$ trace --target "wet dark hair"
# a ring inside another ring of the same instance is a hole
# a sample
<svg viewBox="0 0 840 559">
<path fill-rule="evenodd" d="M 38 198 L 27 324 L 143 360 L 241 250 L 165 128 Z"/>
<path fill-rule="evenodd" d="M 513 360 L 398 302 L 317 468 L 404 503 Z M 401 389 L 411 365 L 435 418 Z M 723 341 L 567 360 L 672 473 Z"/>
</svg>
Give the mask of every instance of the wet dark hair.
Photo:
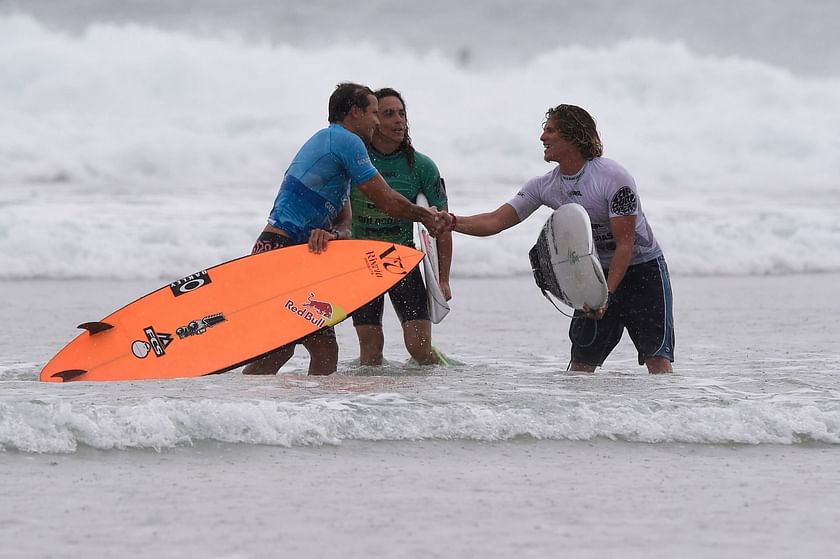
<svg viewBox="0 0 840 559">
<path fill-rule="evenodd" d="M 385 87 L 387 88 L 381 88 L 374 92 L 375 97 L 379 100 L 385 97 L 396 97 L 401 103 L 406 113 L 405 133 L 404 138 L 397 150 L 404 152 L 410 167 L 414 167 L 416 160 L 415 151 L 410 138 L 406 105 L 402 96 L 397 90 Z"/>
<path fill-rule="evenodd" d="M 579 149 L 582 156 L 587 160 L 602 156 L 603 152 L 603 146 L 597 130 L 596 122 L 587 111 L 575 105 L 562 104 L 553 108 L 549 108 L 545 115 L 546 121 L 552 121 L 557 127 L 561 135 Z"/>
<path fill-rule="evenodd" d="M 354 106 L 366 111 L 369 104 L 369 100 L 368 96 L 373 94 L 373 91 L 367 86 L 349 82 L 344 82 L 337 85 L 335 90 L 330 97 L 328 105 L 328 122 L 333 123 L 343 121 L 351 111 Z"/>
</svg>

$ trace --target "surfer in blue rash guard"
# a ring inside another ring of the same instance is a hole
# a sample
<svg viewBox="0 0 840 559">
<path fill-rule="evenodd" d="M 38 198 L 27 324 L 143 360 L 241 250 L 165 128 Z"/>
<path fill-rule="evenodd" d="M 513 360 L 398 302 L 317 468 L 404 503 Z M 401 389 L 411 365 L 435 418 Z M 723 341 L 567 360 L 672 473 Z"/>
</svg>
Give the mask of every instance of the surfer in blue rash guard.
<svg viewBox="0 0 840 559">
<path fill-rule="evenodd" d="M 590 373 L 601 365 L 618 343 L 626 328 L 638 352 L 639 364 L 646 365 L 650 373 L 671 373 L 675 344 L 672 295 L 668 270 L 660 247 L 642 209 L 634 179 L 619 163 L 603 157 L 603 147 L 594 120 L 588 112 L 578 106 L 563 104 L 547 110 L 540 140 L 543 144 L 545 161 L 559 164 L 552 171 L 527 182 L 512 199 L 494 211 L 470 216 L 453 216 L 453 231 L 476 236 L 494 235 L 521 222 L 543 205 L 554 209 L 571 202 L 581 204 L 589 215 L 599 258 L 607 276 L 608 300 L 602 307 L 575 312 L 568 332 L 572 343 L 569 370 Z"/>
<path fill-rule="evenodd" d="M 365 142 L 370 142 L 378 125 L 378 101 L 370 88 L 354 83 L 340 83 L 329 99 L 328 114 L 329 126 L 315 133 L 300 149 L 287 170 L 264 228 L 253 248 L 253 254 L 307 242 L 312 252 L 317 253 L 327 250 L 329 241 L 350 238 L 352 219 L 350 200 L 351 189 L 356 188 L 389 216 L 423 223 L 434 236 L 448 230 L 451 225 L 451 217 L 448 213 L 415 205 L 390 187 L 370 161 Z M 327 375 L 337 371 L 338 347 L 333 327 L 326 327 L 294 343 L 285 345 L 247 365 L 243 370 L 243 374 L 275 374 L 294 354 L 296 343 L 301 343 L 310 354 L 309 375 Z"/>
</svg>

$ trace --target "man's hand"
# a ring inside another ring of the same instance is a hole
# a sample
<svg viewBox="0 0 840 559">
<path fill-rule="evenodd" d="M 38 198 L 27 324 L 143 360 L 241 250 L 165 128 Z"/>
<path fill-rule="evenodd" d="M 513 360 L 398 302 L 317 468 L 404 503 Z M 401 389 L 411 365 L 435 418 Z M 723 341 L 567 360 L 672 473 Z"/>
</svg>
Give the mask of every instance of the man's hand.
<svg viewBox="0 0 840 559">
<path fill-rule="evenodd" d="M 310 234 L 308 242 L 309 250 L 315 254 L 319 254 L 327 250 L 327 245 L 329 241 L 337 239 L 337 235 L 335 232 L 322 229 L 314 229 Z"/>
<path fill-rule="evenodd" d="M 588 304 L 585 304 L 583 310 L 585 317 L 591 319 L 600 320 L 605 314 L 610 304 L 614 297 L 614 295 L 610 292 L 605 303 L 600 307 L 596 309 L 592 309 Z"/>
<path fill-rule="evenodd" d="M 452 300 L 451 287 L 449 281 L 440 281 L 439 284 L 442 293 L 447 301 Z"/>
<path fill-rule="evenodd" d="M 445 232 L 450 230 L 452 222 L 452 217 L 448 212 L 440 211 L 433 207 L 428 209 L 428 213 L 422 220 L 423 225 L 428 229 L 431 236 L 436 237 Z"/>
</svg>

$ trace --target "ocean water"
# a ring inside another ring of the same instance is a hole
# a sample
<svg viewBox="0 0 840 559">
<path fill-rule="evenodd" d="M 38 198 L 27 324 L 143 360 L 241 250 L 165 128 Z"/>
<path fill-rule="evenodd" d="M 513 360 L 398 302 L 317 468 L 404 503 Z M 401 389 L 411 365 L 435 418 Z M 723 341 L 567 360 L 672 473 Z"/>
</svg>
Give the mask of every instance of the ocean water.
<svg viewBox="0 0 840 559">
<path fill-rule="evenodd" d="M 286 24 L 271 38 L 248 27 L 211 33 L 211 15 L 195 15 L 197 31 L 184 30 L 187 9 L 178 19 L 164 3 L 153 3 L 143 18 L 97 2 L 104 14 L 82 26 L 75 15 L 66 26 L 55 24 L 56 14 L 41 22 L 13 2 L 0 17 L 0 185 L 0 278 L 171 278 L 244 253 L 261 227 L 287 164 L 302 142 L 326 123 L 326 101 L 335 84 L 345 79 L 401 89 L 406 95 L 415 145 L 435 160 L 447 182 L 453 211 L 465 213 L 494 209 L 509 199 L 527 179 L 552 168 L 541 159 L 540 131 L 546 107 L 573 102 L 588 108 L 599 122 L 607 155 L 620 161 L 635 175 L 645 209 L 675 274 L 708 276 L 831 272 L 840 270 L 840 229 L 837 221 L 840 130 L 840 73 L 829 64 L 821 74 L 796 72 L 789 60 L 772 62 L 734 50 L 725 54 L 672 38 L 624 33 L 599 45 L 542 41 L 538 49 L 521 47 L 521 59 L 464 66 L 445 44 L 420 50 L 405 40 L 386 50 L 395 14 L 381 21 L 375 4 L 353 17 L 370 20 L 371 33 L 318 42 L 282 41 L 284 28 L 311 29 L 293 25 L 278 7 L 269 13 Z M 528 274 L 523 250 L 542 225 L 537 217 L 491 240 L 460 238 L 453 274 L 463 276 Z M 65 3 L 35 2 L 32 6 L 63 15 Z M 531 22 L 539 19 L 543 3 L 516 16 Z M 303 21 L 313 24 L 327 4 L 316 3 Z M 475 33 L 487 43 L 497 27 L 488 25 Z M 61 238 L 42 234 L 45 221 Z"/>
<path fill-rule="evenodd" d="M 38 382 L 38 372 L 52 352 L 75 335 L 74 323 L 94 318 L 144 292 L 144 282 L 74 280 L 1 282 L 13 299 L 6 312 L 8 323 L 21 325 L 20 332 L 8 331 L 0 345 L 0 449 L 31 453 L 75 453 L 82 447 L 101 449 L 171 449 L 209 441 L 286 447 L 334 445 L 349 441 L 461 440 L 495 442 L 526 438 L 567 441 L 616 440 L 640 443 L 840 445 L 840 355 L 830 323 L 840 304 L 829 296 L 838 275 L 764 278 L 752 282 L 739 278 L 690 278 L 674 281 L 677 298 L 677 376 L 650 376 L 636 363 L 632 345 L 626 338 L 597 375 L 566 374 L 568 359 L 568 319 L 557 312 L 526 277 L 454 280 L 453 315 L 434 328 L 437 346 L 460 363 L 451 368 L 413 366 L 402 344 L 398 323 L 389 311 L 386 316 L 386 367 L 358 367 L 356 335 L 348 322 L 336 327 L 341 351 L 338 375 L 325 378 L 306 377 L 308 354 L 301 348 L 277 378 L 244 377 L 238 372 L 193 379 L 142 382 L 53 384 Z M 717 304 L 706 295 L 719 292 Z"/>
<path fill-rule="evenodd" d="M 0 514 L 0 540 L 16 542 L 0 555 L 57 557 L 91 553 L 265 557 L 278 548 L 321 557 L 341 548 L 351 556 L 495 556 L 556 554 L 560 548 L 577 557 L 737 556 L 758 551 L 774 558 L 836 551 L 840 509 L 831 497 L 840 435 L 840 357 L 835 329 L 840 304 L 833 290 L 840 275 L 840 55 L 835 28 L 840 8 L 831 2 L 638 2 L 618 9 L 613 2 L 426 2 L 409 8 L 373 1 L 349 10 L 337 2 L 81 2 L 0 0 L 0 307 L 5 321 L 0 343 L 0 493 L 10 496 Z M 351 325 L 339 325 L 340 371 L 330 378 L 309 379 L 302 349 L 277 377 L 251 379 L 237 373 L 169 382 L 41 384 L 36 379 L 45 362 L 77 333 L 75 324 L 97 319 L 167 282 L 246 253 L 261 228 L 283 173 L 301 143 L 326 123 L 326 101 L 335 84 L 344 80 L 398 88 L 407 100 L 413 143 L 436 161 L 447 181 L 451 210 L 460 214 L 496 209 L 530 177 L 549 171 L 539 139 L 545 109 L 560 103 L 580 103 L 597 118 L 607 152 L 635 175 L 644 207 L 672 270 L 676 302 L 677 358 L 675 376 L 647 376 L 627 339 L 595 375 L 566 375 L 568 322 L 534 288 L 527 257 L 548 210 L 491 239 L 455 236 L 452 314 L 433 330 L 437 346 L 462 363 L 450 369 L 413 367 L 408 360 L 393 313 L 386 311 L 386 367 L 360 369 Z M 36 520 L 60 512 L 63 521 L 45 536 Z M 237 534 L 226 540 L 212 528 L 225 523 Z M 108 519 L 94 530 L 87 519 Z M 192 540 L 177 528 L 187 521 Z"/>
<path fill-rule="evenodd" d="M 250 378 L 235 372 L 197 379 L 115 383 L 39 383 L 36 376 L 45 359 L 72 336 L 75 322 L 105 313 L 147 289 L 153 280 L 3 280 L 5 330 L 0 342 L 0 534 L 2 557 L 72 557 L 92 553 L 118 557 L 272 557 L 280 553 L 311 557 L 504 557 L 562 555 L 572 557 L 741 557 L 754 552 L 766 557 L 831 556 L 838 546 L 837 462 L 840 437 L 840 358 L 834 325 L 840 306 L 833 293 L 840 274 L 743 277 L 675 277 L 677 340 L 676 374 L 654 377 L 636 365 L 632 345 L 623 340 L 603 369 L 592 375 L 567 375 L 567 323 L 524 277 L 453 278 L 453 312 L 434 330 L 437 346 L 463 363 L 450 369 L 412 367 L 392 313 L 386 313 L 386 367 L 365 369 L 354 364 L 356 338 L 349 323 L 336 327 L 341 351 L 338 374 L 324 378 L 307 377 L 303 350 L 276 377 Z"/>
</svg>

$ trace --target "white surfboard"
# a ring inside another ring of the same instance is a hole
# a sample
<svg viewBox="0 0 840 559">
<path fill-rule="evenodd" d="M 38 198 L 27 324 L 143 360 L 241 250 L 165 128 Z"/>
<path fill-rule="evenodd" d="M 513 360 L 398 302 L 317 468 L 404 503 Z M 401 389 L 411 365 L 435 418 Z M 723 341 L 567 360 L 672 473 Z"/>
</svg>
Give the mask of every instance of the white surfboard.
<svg viewBox="0 0 840 559">
<path fill-rule="evenodd" d="M 559 207 L 548 219 L 530 253 L 532 266 L 537 283 L 544 293 L 548 291 L 568 306 L 581 311 L 585 304 L 594 309 L 600 307 L 607 302 L 608 292 L 605 276 L 593 242 L 590 218 L 585 209 L 580 204 L 570 203 Z"/>
<path fill-rule="evenodd" d="M 441 322 L 450 311 L 450 307 L 439 285 L 439 262 L 436 242 L 422 223 L 417 222 L 415 227 L 414 238 L 416 248 L 426 254 L 421 265 L 421 270 L 427 290 L 428 306 L 432 322 L 436 324 Z M 430 207 L 425 196 L 422 193 L 418 195 L 416 203 L 423 207 Z"/>
</svg>

